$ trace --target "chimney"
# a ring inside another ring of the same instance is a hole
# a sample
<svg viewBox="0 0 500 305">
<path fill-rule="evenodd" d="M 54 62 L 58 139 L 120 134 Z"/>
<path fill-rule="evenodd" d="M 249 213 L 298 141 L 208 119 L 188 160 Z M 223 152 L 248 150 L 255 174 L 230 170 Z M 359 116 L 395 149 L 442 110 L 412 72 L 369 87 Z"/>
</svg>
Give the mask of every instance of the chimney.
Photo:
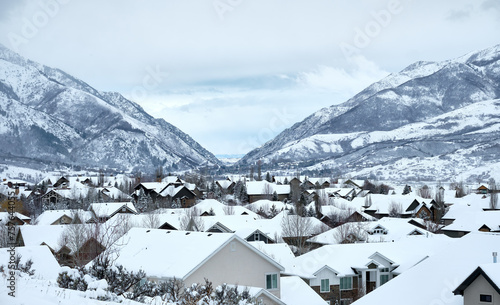
<svg viewBox="0 0 500 305">
<path fill-rule="evenodd" d="M 493 263 L 497 263 L 497 252 L 494 252 L 492 253 L 493 257 Z"/>
</svg>

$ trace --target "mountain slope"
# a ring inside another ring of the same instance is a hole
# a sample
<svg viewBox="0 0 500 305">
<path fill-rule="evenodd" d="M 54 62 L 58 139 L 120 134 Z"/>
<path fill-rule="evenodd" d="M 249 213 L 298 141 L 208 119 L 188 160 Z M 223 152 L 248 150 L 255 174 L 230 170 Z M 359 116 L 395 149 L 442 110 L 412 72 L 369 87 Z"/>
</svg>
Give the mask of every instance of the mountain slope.
<svg viewBox="0 0 500 305">
<path fill-rule="evenodd" d="M 126 99 L 118 93 L 102 92 L 60 70 L 44 66 L 26 59 L 0 45 L 0 157 L 31 159 L 44 163 L 62 163 L 87 167 L 110 167 L 122 170 L 143 169 L 150 169 L 160 166 L 183 169 L 204 165 L 220 164 L 219 160 L 190 137 L 174 126 L 161 119 L 156 119 L 147 113 L 138 105 Z"/>
<path fill-rule="evenodd" d="M 499 138 L 498 129 L 491 129 L 491 120 L 498 120 L 496 108 L 498 101 L 492 101 L 500 97 L 500 45 L 489 49 L 468 54 L 457 59 L 439 63 L 423 62 L 414 63 L 398 73 L 392 74 L 367 88 L 343 104 L 337 105 L 322 109 L 284 131 L 274 139 L 248 154 L 240 161 L 240 165 L 251 164 L 259 160 L 269 164 L 286 163 L 297 163 L 310 166 L 310 169 L 340 169 L 350 171 L 357 171 L 364 167 L 375 167 L 404 158 L 425 158 L 439 155 L 443 157 L 458 150 L 482 143 L 497 143 Z M 461 120 L 471 121 L 470 128 L 457 129 L 451 128 Z M 480 133 L 482 137 L 472 137 L 467 134 L 473 129 Z M 482 113 L 482 108 L 493 109 L 491 113 Z M 500 162 L 500 151 L 492 158 Z M 472 115 L 482 115 L 472 117 L 465 115 L 460 110 Z M 483 158 L 479 152 L 471 155 Z M 438 122 L 449 122 L 443 126 Z"/>
</svg>

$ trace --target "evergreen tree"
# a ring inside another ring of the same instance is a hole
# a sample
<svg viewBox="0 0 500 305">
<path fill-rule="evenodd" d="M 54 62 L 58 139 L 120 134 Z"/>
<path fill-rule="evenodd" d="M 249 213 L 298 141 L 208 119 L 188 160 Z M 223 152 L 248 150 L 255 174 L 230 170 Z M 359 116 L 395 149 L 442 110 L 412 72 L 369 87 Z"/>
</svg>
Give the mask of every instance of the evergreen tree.
<svg viewBox="0 0 500 305">
<path fill-rule="evenodd" d="M 269 171 L 268 173 L 267 171 L 265 180 L 271 183 L 272 181 Z"/>
</svg>

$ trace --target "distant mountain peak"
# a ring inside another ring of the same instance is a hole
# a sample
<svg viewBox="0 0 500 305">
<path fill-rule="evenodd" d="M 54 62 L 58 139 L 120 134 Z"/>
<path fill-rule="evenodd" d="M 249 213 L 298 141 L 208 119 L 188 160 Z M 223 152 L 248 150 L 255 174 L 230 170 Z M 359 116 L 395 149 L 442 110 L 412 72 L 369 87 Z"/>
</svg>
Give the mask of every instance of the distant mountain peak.
<svg viewBox="0 0 500 305">
<path fill-rule="evenodd" d="M 146 113 L 142 107 L 115 92 L 102 92 L 95 89 L 87 83 L 60 70 L 41 65 L 26 59 L 2 45 L 0 51 L 0 156 L 8 156 L 12 160 L 16 160 L 38 166 L 60 164 L 93 168 L 104 167 L 128 171 L 134 169 L 151 170 L 160 166 L 172 169 L 187 169 L 199 166 L 220 164 L 219 160 L 190 137 L 174 126 L 161 119 L 157 119 Z"/>
<path fill-rule="evenodd" d="M 319 110 L 300 122 L 295 124 L 261 147 L 250 152 L 239 161 L 238 165 L 254 164 L 258 159 L 276 168 L 288 168 L 292 165 L 343 173 L 354 172 L 373 173 L 406 159 L 400 166 L 401 170 L 415 158 L 432 158 L 436 156 L 453 159 L 461 157 L 453 154 L 457 151 L 465 152 L 473 146 L 483 147 L 484 151 L 494 151 L 490 147 L 500 147 L 498 130 L 487 125 L 486 121 L 474 116 L 468 117 L 482 137 L 471 136 L 468 129 L 460 129 L 452 133 L 451 124 L 448 133 L 440 131 L 439 138 L 432 138 L 436 128 L 443 127 L 432 120 L 438 117 L 458 123 L 456 116 L 463 115 L 460 109 L 472 110 L 477 103 L 477 107 L 494 107 L 490 103 L 478 104 L 500 98 L 500 44 L 490 48 L 470 53 L 455 59 L 439 62 L 417 61 L 397 73 L 393 73 L 366 88 L 344 103 Z M 412 139 L 406 139 L 403 133 L 413 128 L 425 128 Z M 472 154 L 471 163 L 484 161 L 484 154 L 478 151 Z M 449 166 L 454 169 L 442 169 L 448 175 L 464 169 L 457 165 L 451 165 L 451 160 Z M 500 162 L 500 150 L 497 150 L 488 161 Z M 495 107 L 487 117 L 500 116 Z M 385 135 L 378 140 L 379 135 Z"/>
</svg>

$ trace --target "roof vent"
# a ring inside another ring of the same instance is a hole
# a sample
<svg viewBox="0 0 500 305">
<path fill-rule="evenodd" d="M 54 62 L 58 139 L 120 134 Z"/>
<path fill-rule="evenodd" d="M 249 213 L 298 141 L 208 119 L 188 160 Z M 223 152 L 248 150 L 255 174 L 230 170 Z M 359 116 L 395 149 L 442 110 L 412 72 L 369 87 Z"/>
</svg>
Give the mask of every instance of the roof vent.
<svg viewBox="0 0 500 305">
<path fill-rule="evenodd" d="M 172 232 L 170 231 L 165 232 L 168 234 Z"/>
<path fill-rule="evenodd" d="M 186 235 L 189 235 L 190 233 L 191 232 L 186 232 L 185 236 Z"/>
<path fill-rule="evenodd" d="M 497 252 L 494 252 L 492 253 L 493 257 L 493 263 L 497 263 Z"/>
<path fill-rule="evenodd" d="M 152 230 L 148 230 L 146 232 L 148 233 Z"/>
<path fill-rule="evenodd" d="M 210 233 L 206 236 L 212 236 L 212 233 Z"/>
</svg>

